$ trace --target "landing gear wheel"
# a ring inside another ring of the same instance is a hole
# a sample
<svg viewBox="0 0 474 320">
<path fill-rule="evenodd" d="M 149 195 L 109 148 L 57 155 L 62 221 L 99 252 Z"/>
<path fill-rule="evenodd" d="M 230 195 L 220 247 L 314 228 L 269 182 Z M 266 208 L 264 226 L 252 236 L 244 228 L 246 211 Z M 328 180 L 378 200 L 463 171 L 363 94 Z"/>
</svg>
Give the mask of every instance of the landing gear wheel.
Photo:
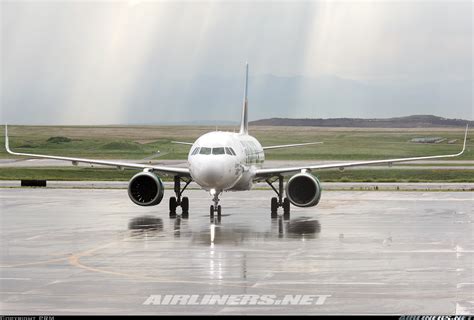
<svg viewBox="0 0 474 320">
<path fill-rule="evenodd" d="M 218 205 L 217 208 L 217 214 L 218 218 L 221 218 L 221 205 Z"/>
<path fill-rule="evenodd" d="M 278 203 L 278 199 L 276 197 L 272 197 L 274 198 L 271 198 L 271 216 L 272 218 L 276 218 L 277 217 Z"/>
<path fill-rule="evenodd" d="M 169 207 L 170 213 L 174 213 L 176 212 L 177 204 L 176 197 L 170 197 L 169 202 Z"/>
<path fill-rule="evenodd" d="M 187 214 L 189 210 L 189 198 L 187 197 L 183 197 L 182 201 L 181 202 L 182 213 L 185 214 Z"/>
<path fill-rule="evenodd" d="M 284 213 L 288 213 L 289 215 L 290 211 L 290 202 L 288 198 L 284 198 L 283 205 L 282 204 L 284 212 Z"/>
<path fill-rule="evenodd" d="M 170 197 L 169 202 L 169 214 L 171 218 L 176 217 L 176 210 L 177 204 L 176 197 Z"/>
<path fill-rule="evenodd" d="M 214 218 L 214 207 L 212 204 L 210 207 L 210 217 L 211 219 Z"/>
<path fill-rule="evenodd" d="M 282 205 L 284 213 L 284 219 L 289 219 L 290 215 L 290 202 L 288 198 L 284 198 L 283 205 Z"/>
</svg>

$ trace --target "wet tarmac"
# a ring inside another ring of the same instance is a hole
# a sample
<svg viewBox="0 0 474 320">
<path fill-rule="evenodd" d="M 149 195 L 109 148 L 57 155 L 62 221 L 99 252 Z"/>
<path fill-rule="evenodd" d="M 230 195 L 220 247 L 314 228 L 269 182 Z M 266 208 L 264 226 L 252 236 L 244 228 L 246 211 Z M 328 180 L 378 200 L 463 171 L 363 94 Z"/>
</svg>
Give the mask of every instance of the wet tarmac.
<svg viewBox="0 0 474 320">
<path fill-rule="evenodd" d="M 138 207 L 130 202 L 125 190 L 103 189 L 16 189 L 0 189 L 1 230 L 0 245 L 0 310 L 2 314 L 310 314 L 472 314 L 474 310 L 473 293 L 473 211 L 474 197 L 472 192 L 446 192 L 326 191 L 318 207 L 306 209 L 292 207 L 290 219 L 271 219 L 269 209 L 271 191 L 256 191 L 224 194 L 221 200 L 223 214 L 220 220 L 210 220 L 208 213 L 211 198 L 205 191 L 189 190 L 191 211 L 188 219 L 168 218 L 167 201 L 155 207 Z M 163 297 L 167 295 L 211 295 L 239 297 L 241 303 L 177 303 L 172 305 L 149 297 Z M 279 303 L 287 295 L 296 297 L 312 295 L 318 303 Z M 254 296 L 261 300 L 263 296 L 273 296 L 277 302 L 264 304 L 243 303 L 242 297 Z"/>
</svg>

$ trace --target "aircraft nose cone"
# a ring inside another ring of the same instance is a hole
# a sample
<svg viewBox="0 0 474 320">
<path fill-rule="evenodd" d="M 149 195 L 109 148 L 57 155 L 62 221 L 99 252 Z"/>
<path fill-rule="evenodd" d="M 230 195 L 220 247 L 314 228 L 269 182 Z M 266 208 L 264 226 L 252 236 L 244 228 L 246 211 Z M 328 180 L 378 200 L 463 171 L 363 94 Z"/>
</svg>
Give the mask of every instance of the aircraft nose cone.
<svg viewBox="0 0 474 320">
<path fill-rule="evenodd" d="M 202 175 L 204 181 L 209 184 L 215 184 L 219 182 L 222 179 L 223 175 L 223 169 L 215 166 L 211 166 L 213 167 L 208 167 L 203 170 L 203 174 Z"/>
</svg>

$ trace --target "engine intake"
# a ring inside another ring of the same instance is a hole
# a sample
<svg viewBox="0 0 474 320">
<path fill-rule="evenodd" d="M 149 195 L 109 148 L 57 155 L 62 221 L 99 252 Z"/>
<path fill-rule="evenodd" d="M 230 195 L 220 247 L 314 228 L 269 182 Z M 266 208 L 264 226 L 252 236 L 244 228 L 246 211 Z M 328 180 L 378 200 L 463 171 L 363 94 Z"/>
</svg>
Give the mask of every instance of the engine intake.
<svg viewBox="0 0 474 320">
<path fill-rule="evenodd" d="M 301 207 L 309 207 L 317 205 L 320 199 L 321 195 L 321 188 L 320 183 L 318 179 L 312 175 L 308 173 L 300 173 L 291 177 L 288 181 L 286 185 L 286 194 L 291 203 L 296 206 Z"/>
<path fill-rule="evenodd" d="M 136 204 L 142 206 L 151 206 L 159 204 L 162 200 L 164 193 L 164 187 L 162 182 L 160 178 L 151 172 L 141 172 L 132 177 L 129 183 L 128 189 L 128 193 L 131 200 Z"/>
</svg>

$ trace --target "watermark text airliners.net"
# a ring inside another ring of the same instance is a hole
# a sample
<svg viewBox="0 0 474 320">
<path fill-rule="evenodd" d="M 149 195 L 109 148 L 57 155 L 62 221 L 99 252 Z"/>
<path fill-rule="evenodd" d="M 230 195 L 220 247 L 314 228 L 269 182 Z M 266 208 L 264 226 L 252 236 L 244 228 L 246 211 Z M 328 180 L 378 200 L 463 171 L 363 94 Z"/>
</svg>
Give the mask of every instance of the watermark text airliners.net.
<svg viewBox="0 0 474 320">
<path fill-rule="evenodd" d="M 273 295 L 262 295 L 242 294 L 240 295 L 150 295 L 143 303 L 143 305 L 267 305 L 323 305 L 331 295 L 285 295 L 281 296 Z"/>
</svg>

